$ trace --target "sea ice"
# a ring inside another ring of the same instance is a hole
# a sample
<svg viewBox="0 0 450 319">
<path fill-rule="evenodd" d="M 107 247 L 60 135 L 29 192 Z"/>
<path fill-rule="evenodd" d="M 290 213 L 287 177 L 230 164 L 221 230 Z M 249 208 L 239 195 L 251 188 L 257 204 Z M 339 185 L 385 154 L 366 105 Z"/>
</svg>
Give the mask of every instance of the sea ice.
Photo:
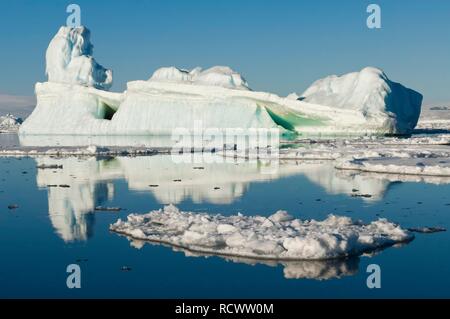
<svg viewBox="0 0 450 319">
<path fill-rule="evenodd" d="M 446 176 L 450 176 L 450 161 L 449 157 L 410 157 L 406 158 L 392 157 L 376 157 L 372 158 L 352 159 L 344 159 L 337 162 L 336 168 L 341 169 L 354 170 L 358 170 L 367 172 L 400 174 L 411 175 Z"/>
<path fill-rule="evenodd" d="M 135 239 L 152 241 L 171 245 L 197 252 L 261 259 L 288 260 L 324 260 L 356 256 L 400 243 L 411 241 L 414 237 L 411 233 L 384 219 L 380 219 L 367 224 L 344 217 L 331 215 L 323 221 L 294 219 L 285 212 L 280 211 L 267 218 L 262 216 L 245 216 L 241 214 L 230 216 L 215 214 L 184 212 L 172 205 L 144 214 L 130 214 L 126 221 L 119 220 L 109 227 L 112 231 L 129 236 Z"/>
</svg>

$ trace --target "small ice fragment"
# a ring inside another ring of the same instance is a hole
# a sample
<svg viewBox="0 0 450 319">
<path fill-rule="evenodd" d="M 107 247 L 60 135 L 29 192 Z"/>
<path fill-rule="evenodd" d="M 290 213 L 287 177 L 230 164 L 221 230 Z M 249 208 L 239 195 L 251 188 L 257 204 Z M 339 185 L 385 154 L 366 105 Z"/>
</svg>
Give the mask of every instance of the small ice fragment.
<svg viewBox="0 0 450 319">
<path fill-rule="evenodd" d="M 442 232 L 446 231 L 446 229 L 442 227 L 416 227 L 412 228 L 408 228 L 408 231 L 412 232 L 423 233 L 431 233 Z"/>
</svg>

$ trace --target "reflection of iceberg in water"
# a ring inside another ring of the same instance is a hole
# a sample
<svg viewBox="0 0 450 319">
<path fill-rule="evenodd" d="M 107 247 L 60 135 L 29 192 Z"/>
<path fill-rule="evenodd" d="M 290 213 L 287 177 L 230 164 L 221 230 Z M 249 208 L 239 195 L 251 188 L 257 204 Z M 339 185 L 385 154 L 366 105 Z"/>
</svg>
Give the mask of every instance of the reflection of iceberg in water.
<svg viewBox="0 0 450 319">
<path fill-rule="evenodd" d="M 65 241 L 82 240 L 86 240 L 92 235 L 95 218 L 92 213 L 95 207 L 99 205 L 106 200 L 112 198 L 114 187 L 112 183 L 102 179 L 98 172 L 99 166 L 99 162 L 94 158 L 87 160 L 83 160 L 72 157 L 63 159 L 43 158 L 36 158 L 38 166 L 43 165 L 63 165 L 63 169 L 38 169 L 37 178 L 38 187 L 48 187 L 48 191 L 49 213 L 50 219 L 58 234 Z"/>
<path fill-rule="evenodd" d="M 316 184 L 320 185 L 330 194 L 345 194 L 349 195 L 355 193 L 356 191 L 360 194 L 368 194 L 372 197 L 365 197 L 364 200 L 369 201 L 375 201 L 382 200 L 391 183 L 389 180 L 381 178 L 376 178 L 376 176 L 368 176 L 352 172 L 338 170 L 334 168 L 334 162 L 329 161 L 320 163 L 322 162 L 310 162 L 304 171 L 304 175 L 310 180 Z"/>
<path fill-rule="evenodd" d="M 217 257 L 230 262 L 246 264 L 251 266 L 262 265 L 273 267 L 283 266 L 283 274 L 286 279 L 306 279 L 323 280 L 338 279 L 347 276 L 352 276 L 358 274 L 360 258 L 356 257 L 345 259 L 339 259 L 316 261 L 307 260 L 303 261 L 281 261 L 261 260 L 249 258 L 235 257 L 197 253 L 192 251 L 173 246 L 147 241 L 143 241 L 129 238 L 131 246 L 140 250 L 145 244 L 154 245 L 160 245 L 168 247 L 175 251 L 184 253 L 186 257 L 202 257 L 206 258 L 213 257 Z"/>
<path fill-rule="evenodd" d="M 171 135 L 165 136 L 139 135 L 135 136 L 85 135 L 79 135 L 75 136 L 71 135 L 19 135 L 20 145 L 24 147 L 56 147 L 60 146 L 65 147 L 85 147 L 89 145 L 97 145 L 107 147 L 140 147 L 142 146 L 158 148 L 158 147 L 169 148 L 174 146 L 176 141 L 172 139 Z"/>
<path fill-rule="evenodd" d="M 196 203 L 204 203 L 227 204 L 242 196 L 250 183 L 256 181 L 266 181 L 297 173 L 299 167 L 295 165 L 282 165 L 274 174 L 267 174 L 263 173 L 265 166 L 260 163 L 200 163 L 175 163 L 170 156 L 165 155 L 159 156 L 127 157 L 120 157 L 100 159 L 93 157 L 87 158 L 67 157 L 63 158 L 45 157 L 40 157 L 36 159 L 38 166 L 51 167 L 61 167 L 57 169 L 39 169 L 37 175 L 37 183 L 39 187 L 48 187 L 49 213 L 52 223 L 61 237 L 66 241 L 87 239 L 92 232 L 92 226 L 94 218 L 91 214 L 97 206 L 108 199 L 112 199 L 114 192 L 113 180 L 126 179 L 130 190 L 151 192 L 159 203 L 178 203 L 184 200 L 190 199 Z M 158 187 L 148 187 L 152 185 Z"/>
<path fill-rule="evenodd" d="M 51 220 L 59 235 L 66 241 L 77 240 L 86 240 L 92 233 L 94 217 L 91 213 L 95 208 L 114 196 L 114 180 L 125 179 L 130 190 L 150 192 L 160 204 L 177 204 L 185 200 L 191 200 L 196 203 L 228 204 L 234 202 L 244 194 L 252 182 L 268 181 L 294 175 L 304 175 L 312 182 L 321 186 L 329 193 L 350 195 L 355 188 L 362 194 L 369 194 L 373 196 L 364 200 L 381 200 L 390 186 L 399 181 L 414 181 L 411 176 L 398 176 L 334 170 L 332 162 L 306 161 L 282 161 L 275 171 L 268 174 L 262 162 L 218 163 L 175 163 L 169 155 L 136 157 L 84 158 L 68 157 L 62 158 L 40 157 L 36 159 L 38 165 L 62 165 L 62 169 L 38 169 L 37 181 L 38 187 L 57 186 L 48 188 L 49 212 Z M 450 183 L 450 178 L 423 177 L 416 182 L 435 183 Z M 58 187 L 65 184 L 71 187 Z"/>
</svg>

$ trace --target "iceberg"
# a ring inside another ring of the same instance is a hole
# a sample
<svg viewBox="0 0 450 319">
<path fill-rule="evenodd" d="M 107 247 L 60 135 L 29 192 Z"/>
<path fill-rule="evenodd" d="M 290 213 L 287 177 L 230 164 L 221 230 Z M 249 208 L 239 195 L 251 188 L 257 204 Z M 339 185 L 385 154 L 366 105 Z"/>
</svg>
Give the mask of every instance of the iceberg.
<svg viewBox="0 0 450 319">
<path fill-rule="evenodd" d="M 117 233 L 126 235 L 134 239 L 152 241 L 190 250 L 194 252 L 259 259 L 284 260 L 323 260 L 345 258 L 371 252 L 399 243 L 410 242 L 414 237 L 411 233 L 384 219 L 380 219 L 367 224 L 358 221 L 354 221 L 350 218 L 331 215 L 323 221 L 296 219 L 284 211 L 279 211 L 269 217 L 257 216 L 245 216 L 241 214 L 230 216 L 215 214 L 184 212 L 171 204 L 162 209 L 153 211 L 147 214 L 129 214 L 126 221 L 119 220 L 110 226 L 111 230 Z"/>
<path fill-rule="evenodd" d="M 409 133 L 417 125 L 420 114 L 423 96 L 419 93 L 407 88 L 400 84 L 391 81 L 382 70 L 371 67 L 367 67 L 358 72 L 349 73 L 341 76 L 334 75 L 319 80 L 315 82 L 304 92 L 300 98 L 303 101 L 314 104 L 327 105 L 350 110 L 363 114 L 368 122 L 374 122 L 381 126 L 385 132 Z"/>
<path fill-rule="evenodd" d="M 300 97 L 294 93 L 285 98 L 271 93 L 253 91 L 243 76 L 229 67 L 217 66 L 206 69 L 197 68 L 186 70 L 173 67 L 164 67 L 156 70 L 149 79 L 128 82 L 126 91 L 122 93 L 107 92 L 112 84 L 112 71 L 104 68 L 94 60 L 89 30 L 85 27 L 71 28 L 62 26 L 49 45 L 46 56 L 48 82 L 36 84 L 37 107 L 21 127 L 19 133 L 23 135 L 57 134 L 64 135 L 172 135 L 175 129 L 193 129 L 198 122 L 202 127 L 222 130 L 239 128 L 243 130 L 252 129 L 279 129 L 281 133 L 338 134 L 342 133 L 407 134 L 413 130 L 419 117 L 422 98 L 420 94 L 390 81 L 382 71 L 374 68 L 367 68 L 358 73 L 353 73 L 340 77 L 330 77 L 316 82 Z"/>
</svg>

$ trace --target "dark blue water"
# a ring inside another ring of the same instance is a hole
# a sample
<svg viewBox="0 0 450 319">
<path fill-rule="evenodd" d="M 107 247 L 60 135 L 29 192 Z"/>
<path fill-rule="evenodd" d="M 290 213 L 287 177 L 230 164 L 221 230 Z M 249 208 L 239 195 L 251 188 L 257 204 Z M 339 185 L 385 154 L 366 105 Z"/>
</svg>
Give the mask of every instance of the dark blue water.
<svg viewBox="0 0 450 319">
<path fill-rule="evenodd" d="M 399 223 L 405 227 L 428 226 L 450 227 L 450 185 L 444 180 L 427 180 L 416 182 L 369 175 L 358 181 L 358 176 L 334 172 L 327 163 L 322 166 L 296 162 L 280 166 L 280 173 L 269 178 L 258 172 L 257 165 L 206 165 L 204 170 L 194 170 L 188 165 L 177 168 L 170 163 L 170 158 L 162 155 L 153 158 L 91 159 L 62 159 L 0 158 L 0 297 L 119 297 L 181 298 L 249 297 L 286 298 L 338 297 L 450 297 L 450 232 L 416 235 L 416 239 L 407 245 L 385 250 L 374 256 L 349 261 L 342 277 L 326 280 L 285 278 L 284 265 L 249 264 L 242 261 L 231 261 L 218 257 L 196 257 L 159 245 L 146 244 L 139 249 L 132 247 L 127 239 L 109 231 L 110 224 L 132 212 L 145 212 L 162 207 L 164 203 L 171 201 L 183 210 L 203 211 L 226 214 L 236 213 L 269 215 L 282 208 L 299 217 L 321 219 L 332 213 L 370 221 L 382 216 Z M 68 289 L 66 285 L 66 266 L 73 263 L 80 264 L 82 289 Z M 381 289 L 368 289 L 366 283 L 366 266 L 373 263 L 381 265 Z M 127 210 L 119 213 L 107 212 L 88 213 L 97 205 L 122 207 Z M 365 194 L 370 192 L 374 197 L 366 199 L 351 197 L 351 188 L 364 187 Z M 294 264 L 290 267 L 302 276 L 304 268 L 320 269 L 320 265 Z M 62 163 L 63 169 L 36 169 L 39 163 Z M 68 184 L 68 188 L 46 186 L 55 183 Z M 184 180 L 181 184 L 172 182 L 176 175 Z M 20 208 L 9 210 L 9 204 L 18 204 Z M 121 271 L 122 266 L 130 267 L 132 271 Z M 148 187 L 149 184 L 159 184 L 157 188 Z"/>
</svg>

